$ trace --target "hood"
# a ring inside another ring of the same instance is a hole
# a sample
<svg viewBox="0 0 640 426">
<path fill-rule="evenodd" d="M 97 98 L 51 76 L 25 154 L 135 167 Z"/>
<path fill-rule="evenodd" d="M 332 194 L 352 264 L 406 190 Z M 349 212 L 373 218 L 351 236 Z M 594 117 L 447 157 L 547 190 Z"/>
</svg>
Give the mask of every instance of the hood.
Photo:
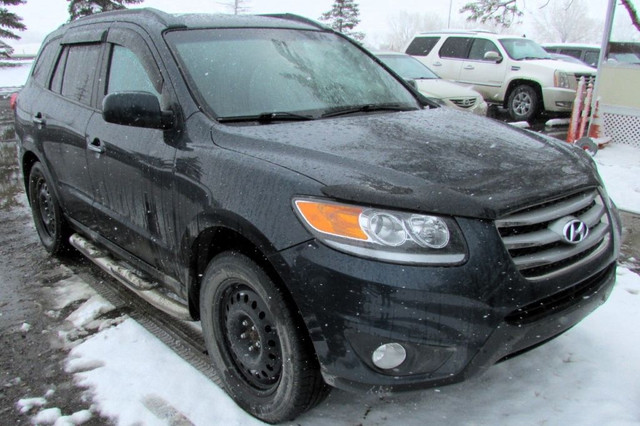
<svg viewBox="0 0 640 426">
<path fill-rule="evenodd" d="M 441 99 L 468 97 L 480 97 L 481 95 L 473 89 L 441 79 L 420 79 L 415 80 L 419 91 L 426 96 Z"/>
<path fill-rule="evenodd" d="M 262 159 L 302 174 L 320 183 L 325 196 L 345 201 L 451 215 L 493 219 L 511 211 L 587 187 L 599 185 L 593 162 L 584 158 L 582 153 L 567 144 L 482 117 L 445 108 L 407 112 L 380 113 L 302 122 L 242 126 L 214 125 L 212 135 L 214 143 L 224 148 Z"/>
<path fill-rule="evenodd" d="M 513 66 L 524 65 L 532 65 L 536 67 L 562 71 L 567 73 L 590 74 L 596 75 L 596 69 L 593 68 L 586 65 L 576 64 L 568 62 L 549 59 L 547 60 L 538 59 L 534 60 L 513 61 Z"/>
</svg>

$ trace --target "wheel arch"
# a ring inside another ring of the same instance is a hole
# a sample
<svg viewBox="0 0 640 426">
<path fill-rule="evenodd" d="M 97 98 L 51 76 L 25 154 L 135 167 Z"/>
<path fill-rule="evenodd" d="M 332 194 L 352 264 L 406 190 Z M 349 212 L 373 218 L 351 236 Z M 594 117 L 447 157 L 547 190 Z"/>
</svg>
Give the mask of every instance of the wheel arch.
<svg viewBox="0 0 640 426">
<path fill-rule="evenodd" d="M 201 230 L 188 246 L 188 260 L 189 276 L 187 294 L 190 312 L 194 319 L 200 319 L 199 304 L 201 279 L 209 263 L 216 255 L 229 251 L 235 251 L 246 256 L 260 266 L 274 283 L 283 293 L 292 311 L 300 320 L 304 324 L 296 303 L 277 266 L 279 257 L 276 249 L 261 232 L 248 222 L 229 213 L 205 218 L 200 218 L 197 222 L 201 225 Z"/>
<path fill-rule="evenodd" d="M 508 104 L 509 98 L 511 94 L 515 88 L 521 85 L 527 85 L 533 88 L 536 92 L 539 98 L 540 102 L 539 108 L 543 110 L 544 108 L 544 102 L 541 84 L 536 81 L 528 79 L 513 79 L 509 84 L 505 93 L 503 101 L 503 107 L 508 109 Z"/>
<path fill-rule="evenodd" d="M 26 151 L 23 155 L 21 159 L 21 163 L 23 175 L 23 182 L 26 194 L 28 194 L 29 177 L 32 169 L 35 163 L 41 161 L 38 157 L 34 152 L 30 151 Z M 30 205 L 31 202 L 30 198 L 28 195 L 27 198 Z M 43 166 L 46 174 L 49 171 Z"/>
</svg>

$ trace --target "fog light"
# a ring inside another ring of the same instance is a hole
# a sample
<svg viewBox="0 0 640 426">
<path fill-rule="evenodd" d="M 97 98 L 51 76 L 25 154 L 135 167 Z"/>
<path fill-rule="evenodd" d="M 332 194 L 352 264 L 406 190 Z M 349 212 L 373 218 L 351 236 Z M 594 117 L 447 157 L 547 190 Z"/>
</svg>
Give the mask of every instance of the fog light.
<svg viewBox="0 0 640 426">
<path fill-rule="evenodd" d="M 397 343 L 388 343 L 380 346 L 373 352 L 372 357 L 373 364 L 382 369 L 391 369 L 399 366 L 406 360 L 406 351 L 403 346 Z"/>
</svg>

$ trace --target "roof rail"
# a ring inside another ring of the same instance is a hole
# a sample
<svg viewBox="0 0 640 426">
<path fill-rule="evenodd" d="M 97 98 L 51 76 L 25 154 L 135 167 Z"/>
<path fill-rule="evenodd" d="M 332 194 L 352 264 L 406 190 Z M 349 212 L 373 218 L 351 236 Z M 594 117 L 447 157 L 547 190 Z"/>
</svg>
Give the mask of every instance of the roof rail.
<svg viewBox="0 0 640 426">
<path fill-rule="evenodd" d="M 288 13 L 276 13 L 272 14 L 262 14 L 258 16 L 260 16 L 276 18 L 288 20 L 297 22 L 307 24 L 314 27 L 325 30 L 331 28 L 314 20 L 300 15 Z"/>
<path fill-rule="evenodd" d="M 99 21 L 113 18 L 113 16 L 130 17 L 139 17 L 152 18 L 157 22 L 168 27 L 179 25 L 175 21 L 174 17 L 170 14 L 154 8 L 136 8 L 132 9 L 125 9 L 106 12 L 102 12 L 82 17 L 73 22 L 78 22 Z"/>
<path fill-rule="evenodd" d="M 496 32 L 488 30 L 478 29 L 471 29 L 453 30 L 447 29 L 449 30 L 434 31 L 420 32 L 419 35 L 436 34 L 473 34 L 482 33 L 493 34 L 497 34 Z"/>
</svg>

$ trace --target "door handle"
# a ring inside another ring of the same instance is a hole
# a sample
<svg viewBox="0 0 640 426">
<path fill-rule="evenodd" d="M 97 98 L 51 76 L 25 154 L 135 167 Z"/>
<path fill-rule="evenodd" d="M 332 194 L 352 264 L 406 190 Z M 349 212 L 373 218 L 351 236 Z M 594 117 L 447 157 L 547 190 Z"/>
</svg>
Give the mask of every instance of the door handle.
<svg viewBox="0 0 640 426">
<path fill-rule="evenodd" d="M 43 117 L 42 113 L 38 112 L 39 113 L 36 113 L 32 119 L 33 123 L 34 123 L 39 126 L 44 126 L 46 125 L 46 121 Z"/>
<path fill-rule="evenodd" d="M 467 70 L 472 70 L 476 68 L 472 65 L 467 65 L 463 67 L 463 68 Z"/>
<path fill-rule="evenodd" d="M 88 149 L 99 154 L 101 154 L 105 152 L 105 148 L 100 139 L 96 138 L 94 138 L 92 142 L 88 144 Z"/>
<path fill-rule="evenodd" d="M 434 61 L 433 66 L 442 66 L 442 63 L 438 61 L 436 62 L 435 63 Z"/>
</svg>

